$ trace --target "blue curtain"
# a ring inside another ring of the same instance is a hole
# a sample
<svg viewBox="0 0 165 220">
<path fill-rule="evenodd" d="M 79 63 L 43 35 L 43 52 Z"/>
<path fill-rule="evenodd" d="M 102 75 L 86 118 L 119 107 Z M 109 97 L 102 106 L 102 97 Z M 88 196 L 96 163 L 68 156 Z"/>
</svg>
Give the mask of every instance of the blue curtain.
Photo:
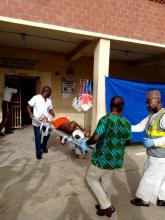
<svg viewBox="0 0 165 220">
<path fill-rule="evenodd" d="M 106 82 L 105 80 L 106 86 L 106 110 L 108 114 L 110 111 L 110 106 L 109 106 L 111 98 L 116 95 L 118 95 L 122 96 L 125 102 L 125 106 L 123 111 L 122 113 L 130 122 L 133 125 L 138 123 L 149 114 L 148 110 L 146 108 L 146 91 L 156 89 L 160 91 L 162 95 L 162 101 L 165 106 L 165 84 L 157 83 L 146 83 L 131 81 L 114 78 L 110 77 L 106 77 Z M 133 133 L 133 142 L 142 142 L 144 137 L 146 136 L 145 132 L 140 132 L 142 133 Z"/>
</svg>

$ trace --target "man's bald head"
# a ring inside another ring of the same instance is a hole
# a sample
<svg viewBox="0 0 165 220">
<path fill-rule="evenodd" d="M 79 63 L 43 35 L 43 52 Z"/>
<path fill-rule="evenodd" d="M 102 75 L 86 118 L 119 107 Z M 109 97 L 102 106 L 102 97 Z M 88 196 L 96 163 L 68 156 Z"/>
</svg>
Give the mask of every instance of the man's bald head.
<svg viewBox="0 0 165 220">
<path fill-rule="evenodd" d="M 120 96 L 114 96 L 111 100 L 110 105 L 111 111 L 115 111 L 120 113 L 123 109 L 124 105 L 124 101 L 122 97 Z"/>
<path fill-rule="evenodd" d="M 48 86 L 44 86 L 42 90 L 42 96 L 45 98 L 49 98 L 51 94 L 51 88 Z"/>
<path fill-rule="evenodd" d="M 159 90 L 150 90 L 152 91 L 148 91 L 147 94 L 147 99 L 157 99 L 161 100 L 161 94 Z"/>
<path fill-rule="evenodd" d="M 146 104 L 149 111 L 157 113 L 155 112 L 157 112 L 162 108 L 161 99 L 161 94 L 159 90 L 150 90 L 152 91 L 148 91 L 147 94 L 147 102 Z"/>
</svg>

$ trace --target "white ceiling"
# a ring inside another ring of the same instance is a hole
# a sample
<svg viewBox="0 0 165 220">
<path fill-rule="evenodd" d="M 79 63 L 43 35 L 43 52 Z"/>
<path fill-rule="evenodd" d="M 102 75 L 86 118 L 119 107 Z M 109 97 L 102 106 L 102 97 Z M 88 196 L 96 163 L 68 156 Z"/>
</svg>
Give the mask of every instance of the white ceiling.
<svg viewBox="0 0 165 220">
<path fill-rule="evenodd" d="M 74 49 L 84 40 L 96 40 L 96 38 L 68 33 L 45 29 L 16 24 L 12 24 L 4 22 L 0 22 L 0 46 L 9 46 L 14 47 L 34 49 L 46 51 L 53 51 L 68 54 Z M 126 42 L 116 41 L 112 40 L 111 43 L 110 59 L 121 60 L 132 61 L 142 59 L 146 57 L 150 57 L 154 55 L 165 53 L 165 48 L 154 47 L 138 44 Z M 94 47 L 84 51 L 84 56 L 88 56 L 93 57 L 94 51 Z M 22 39 L 24 35 L 24 40 Z M 21 34 L 24 33 L 25 35 Z"/>
<path fill-rule="evenodd" d="M 24 48 L 24 41 L 21 34 L 25 34 L 25 46 L 26 48 L 42 50 L 47 51 L 53 51 L 63 53 L 68 53 L 72 51 L 78 44 L 84 40 L 91 40 L 94 38 L 86 36 L 78 35 L 77 35 L 70 33 L 63 32 L 47 29 L 46 29 L 24 25 L 13 24 L 5 22 L 0 22 L 0 46 L 10 46 L 15 47 Z"/>
<path fill-rule="evenodd" d="M 137 60 L 149 57 L 160 54 L 165 53 L 165 48 L 155 47 L 150 46 L 146 45 L 132 43 L 126 42 L 112 41 L 111 44 L 111 49 L 112 59 L 126 60 L 130 61 L 133 60 Z"/>
<path fill-rule="evenodd" d="M 25 37 L 23 41 L 23 37 L 21 34 L 7 33 L 1 32 L 0 35 L 0 45 L 3 46 L 7 46 L 23 48 L 25 47 L 27 49 L 34 49 L 48 51 L 53 51 L 61 53 L 68 53 L 72 51 L 82 40 L 68 37 L 70 38 L 65 37 L 59 38 L 55 36 L 53 37 L 55 38 L 49 38 L 51 37 L 46 38 L 40 35 L 40 36 L 35 35 L 31 36 L 27 35 L 24 35 Z M 24 44 L 25 42 L 25 46 Z"/>
</svg>

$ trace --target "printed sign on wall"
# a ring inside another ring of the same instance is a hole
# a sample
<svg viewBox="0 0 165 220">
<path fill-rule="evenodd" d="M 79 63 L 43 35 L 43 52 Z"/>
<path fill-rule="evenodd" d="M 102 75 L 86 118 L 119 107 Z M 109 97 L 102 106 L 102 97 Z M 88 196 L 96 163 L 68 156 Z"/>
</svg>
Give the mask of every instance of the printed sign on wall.
<svg viewBox="0 0 165 220">
<path fill-rule="evenodd" d="M 62 81 L 62 93 L 68 93 L 72 94 L 76 93 L 76 82 L 72 81 Z"/>
</svg>

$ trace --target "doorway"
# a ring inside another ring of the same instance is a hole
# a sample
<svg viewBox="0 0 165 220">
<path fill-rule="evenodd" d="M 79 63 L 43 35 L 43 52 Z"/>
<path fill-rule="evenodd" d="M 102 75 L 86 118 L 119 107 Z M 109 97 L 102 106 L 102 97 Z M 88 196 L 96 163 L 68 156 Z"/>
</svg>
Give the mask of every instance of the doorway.
<svg viewBox="0 0 165 220">
<path fill-rule="evenodd" d="M 35 95 L 39 93 L 39 86 L 40 78 L 38 77 L 32 77 L 18 76 L 6 75 L 5 78 L 5 85 L 9 84 L 10 85 L 17 89 L 17 94 L 13 94 L 11 104 L 11 128 L 21 128 L 22 126 L 31 124 L 31 120 L 28 115 L 26 108 L 27 106 L 27 102 Z"/>
</svg>

